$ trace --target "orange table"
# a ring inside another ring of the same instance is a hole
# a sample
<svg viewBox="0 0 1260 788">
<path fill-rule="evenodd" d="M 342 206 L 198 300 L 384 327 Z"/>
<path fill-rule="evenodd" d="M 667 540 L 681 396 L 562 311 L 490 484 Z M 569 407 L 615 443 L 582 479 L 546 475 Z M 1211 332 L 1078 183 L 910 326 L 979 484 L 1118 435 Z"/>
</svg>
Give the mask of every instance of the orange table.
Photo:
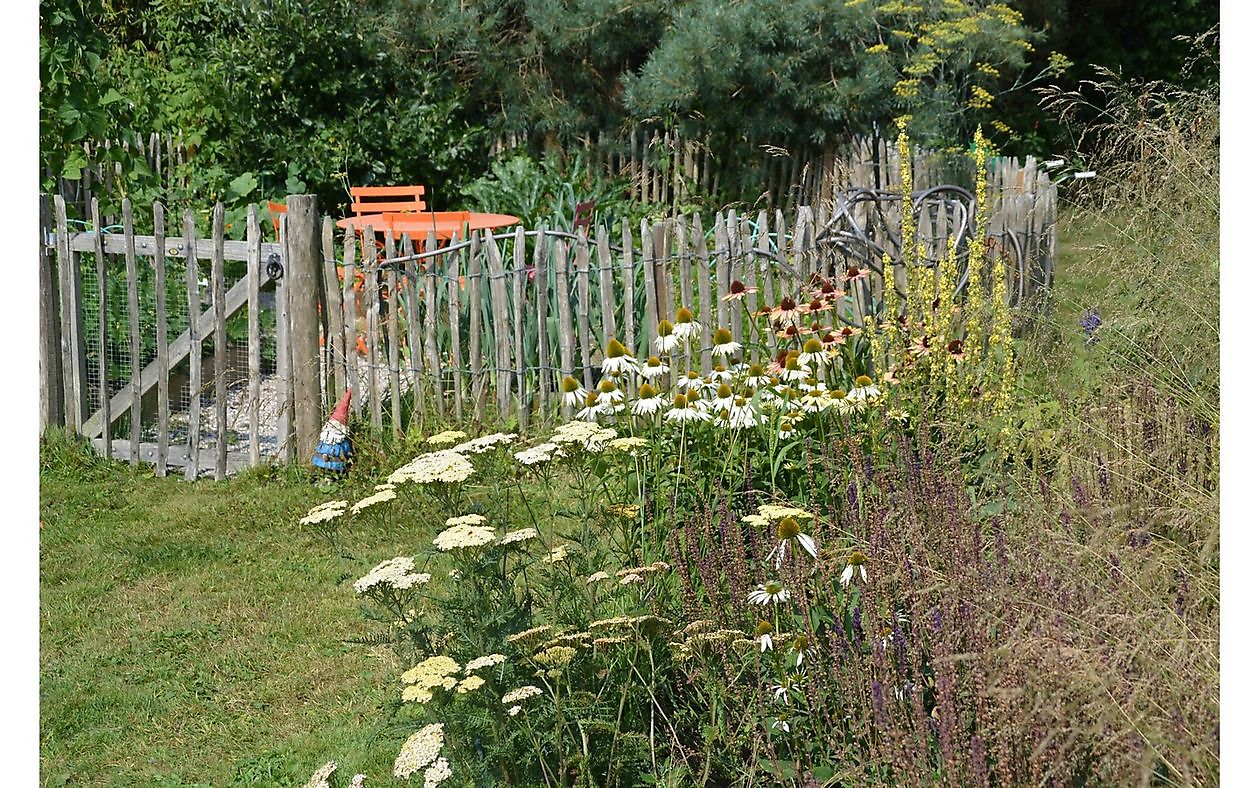
<svg viewBox="0 0 1260 788">
<path fill-rule="evenodd" d="M 370 225 L 375 232 L 389 232 L 396 238 L 400 238 L 404 233 L 409 235 L 414 242 L 422 243 L 430 231 L 440 240 L 448 240 L 462 236 L 465 226 L 474 231 L 512 226 L 520 222 L 519 218 L 510 215 L 464 212 L 451 212 L 415 212 L 359 215 L 339 220 L 336 226 L 346 229 L 352 228 L 361 233 Z"/>
</svg>

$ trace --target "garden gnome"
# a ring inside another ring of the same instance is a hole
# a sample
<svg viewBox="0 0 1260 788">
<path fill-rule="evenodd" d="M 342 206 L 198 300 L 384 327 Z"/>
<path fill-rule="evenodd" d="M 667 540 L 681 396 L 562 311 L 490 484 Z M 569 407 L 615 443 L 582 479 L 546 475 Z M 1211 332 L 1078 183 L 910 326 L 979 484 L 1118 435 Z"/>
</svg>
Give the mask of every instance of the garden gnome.
<svg viewBox="0 0 1260 788">
<path fill-rule="evenodd" d="M 351 462 L 352 452 L 352 445 L 348 435 L 349 406 L 351 399 L 351 391 L 347 389 L 339 403 L 321 429 L 319 441 L 314 453 L 313 464 L 318 469 L 335 472 L 345 472 Z"/>
</svg>

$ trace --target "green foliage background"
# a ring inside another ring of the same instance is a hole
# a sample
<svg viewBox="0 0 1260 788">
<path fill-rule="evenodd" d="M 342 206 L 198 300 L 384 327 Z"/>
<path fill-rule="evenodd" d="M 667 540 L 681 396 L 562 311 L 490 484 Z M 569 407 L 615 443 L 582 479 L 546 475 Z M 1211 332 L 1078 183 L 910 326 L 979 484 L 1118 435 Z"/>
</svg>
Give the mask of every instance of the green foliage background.
<svg viewBox="0 0 1260 788">
<path fill-rule="evenodd" d="M 1034 87 L 1054 83 L 1071 89 L 1098 63 L 1130 76 L 1199 84 L 1213 75 L 1182 72 L 1186 44 L 1175 36 L 1199 34 L 1217 22 L 1218 3 L 1187 0 L 1164 4 L 1073 0 L 840 0 L 785 0 L 773 6 L 742 0 L 622 1 L 610 0 L 245 0 L 41 0 L 41 152 L 45 173 L 76 177 L 84 163 L 83 142 L 163 131 L 181 131 L 194 153 L 180 195 L 158 194 L 144 162 L 117 149 L 109 155 L 123 167 L 123 187 L 135 201 L 163 197 L 202 206 L 218 198 L 231 207 L 299 190 L 315 191 L 327 206 L 344 205 L 350 184 L 421 182 L 429 186 L 437 208 L 461 208 L 461 190 L 490 169 L 490 142 L 504 132 L 524 133 L 533 157 L 601 132 L 619 139 L 635 127 L 672 128 L 707 141 L 730 200 L 762 187 L 740 179 L 747 162 L 769 145 L 808 152 L 873 130 L 888 131 L 897 117 L 912 114 L 911 135 L 926 144 L 957 145 L 979 124 L 1010 153 L 1051 153 L 1061 142 L 1060 127 L 1043 113 Z"/>
</svg>

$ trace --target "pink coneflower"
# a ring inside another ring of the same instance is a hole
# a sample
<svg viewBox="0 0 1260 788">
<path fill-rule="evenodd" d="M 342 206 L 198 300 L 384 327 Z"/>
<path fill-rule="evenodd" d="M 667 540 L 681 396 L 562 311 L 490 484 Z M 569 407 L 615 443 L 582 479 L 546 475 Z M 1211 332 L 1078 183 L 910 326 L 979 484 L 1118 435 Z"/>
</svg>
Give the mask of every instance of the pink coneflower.
<svg viewBox="0 0 1260 788">
<path fill-rule="evenodd" d="M 800 312 L 799 308 L 795 301 L 789 297 L 784 297 L 778 304 L 768 312 L 772 324 L 791 324 L 795 323 Z"/>
<path fill-rule="evenodd" d="M 721 296 L 722 300 L 729 303 L 737 300 L 741 300 L 747 296 L 753 295 L 757 293 L 757 289 L 748 287 L 738 279 L 731 282 L 729 292 Z"/>
<path fill-rule="evenodd" d="M 776 332 L 776 336 L 782 339 L 791 340 L 799 339 L 802 334 L 801 330 L 794 324 L 788 323 L 783 330 Z"/>
<path fill-rule="evenodd" d="M 926 335 L 922 335 L 909 349 L 911 356 L 920 357 L 930 353 L 930 338 Z"/>
<path fill-rule="evenodd" d="M 870 269 L 861 269 L 853 265 L 847 269 L 842 278 L 846 284 L 851 283 L 858 280 L 867 278 L 870 273 Z"/>
<path fill-rule="evenodd" d="M 949 342 L 946 347 L 946 351 L 953 360 L 961 362 L 964 357 L 963 340 L 955 339 Z"/>
<path fill-rule="evenodd" d="M 812 292 L 813 298 L 819 300 L 827 302 L 833 302 L 842 296 L 841 292 L 837 290 L 831 280 L 827 279 L 823 279 L 817 289 Z"/>
</svg>

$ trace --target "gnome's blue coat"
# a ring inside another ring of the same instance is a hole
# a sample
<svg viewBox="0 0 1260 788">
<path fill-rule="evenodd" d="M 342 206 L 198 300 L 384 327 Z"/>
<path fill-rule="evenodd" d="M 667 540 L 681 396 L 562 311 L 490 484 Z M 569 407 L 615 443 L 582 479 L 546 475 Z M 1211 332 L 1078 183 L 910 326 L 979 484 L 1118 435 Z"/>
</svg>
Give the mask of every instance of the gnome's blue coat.
<svg viewBox="0 0 1260 788">
<path fill-rule="evenodd" d="M 347 433 L 346 427 L 334 419 L 329 419 L 321 430 L 319 442 L 315 450 L 312 462 L 315 467 L 325 471 L 343 472 L 347 469 L 352 457 L 352 445 Z"/>
</svg>

